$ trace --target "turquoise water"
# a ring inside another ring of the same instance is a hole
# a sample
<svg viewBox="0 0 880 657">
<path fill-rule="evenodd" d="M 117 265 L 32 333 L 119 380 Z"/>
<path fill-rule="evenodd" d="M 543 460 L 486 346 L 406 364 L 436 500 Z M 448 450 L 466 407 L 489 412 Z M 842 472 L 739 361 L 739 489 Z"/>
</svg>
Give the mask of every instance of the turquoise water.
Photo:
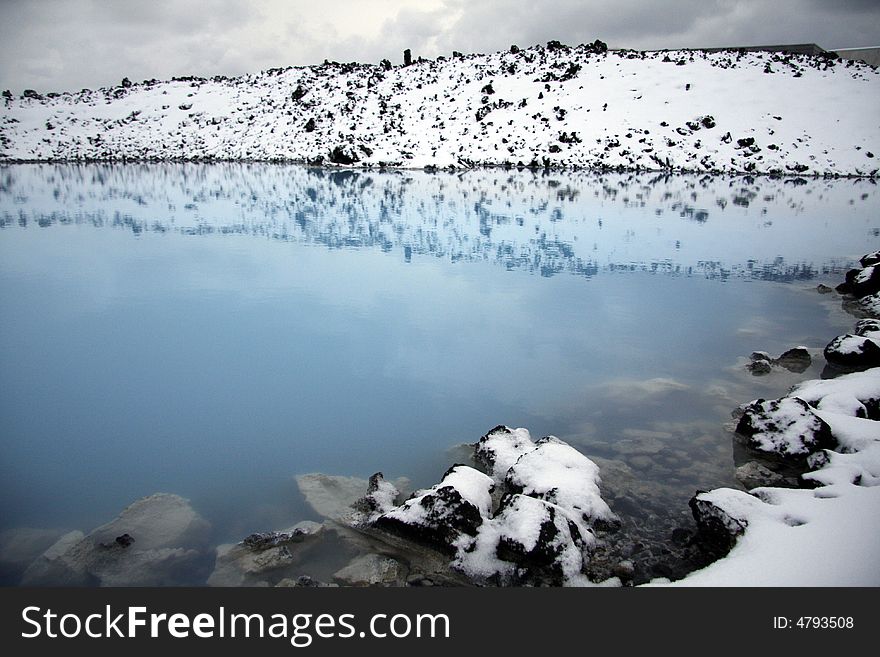
<svg viewBox="0 0 880 657">
<path fill-rule="evenodd" d="M 219 542 L 311 517 L 291 477 L 298 473 L 407 476 L 418 486 L 434 483 L 455 457 L 449 450 L 501 423 L 563 438 L 590 455 L 624 464 L 641 485 L 657 487 L 657 504 L 684 504 L 695 488 L 733 483 L 730 436 L 722 428 L 732 408 L 755 397 L 781 394 L 796 381 L 819 373 L 820 361 L 802 376 L 780 371 L 759 380 L 743 371 L 746 356 L 758 348 L 777 354 L 799 343 L 817 351 L 852 323 L 834 298 L 815 293 L 817 283 L 835 284 L 860 254 L 880 247 L 880 197 L 873 183 L 854 181 L 798 181 L 480 171 L 459 174 L 411 172 L 363 173 L 268 165 L 9 165 L 0 171 L 0 527 L 93 528 L 140 496 L 162 491 L 182 494 L 213 524 Z M 610 469 L 606 486 L 623 486 Z"/>
</svg>

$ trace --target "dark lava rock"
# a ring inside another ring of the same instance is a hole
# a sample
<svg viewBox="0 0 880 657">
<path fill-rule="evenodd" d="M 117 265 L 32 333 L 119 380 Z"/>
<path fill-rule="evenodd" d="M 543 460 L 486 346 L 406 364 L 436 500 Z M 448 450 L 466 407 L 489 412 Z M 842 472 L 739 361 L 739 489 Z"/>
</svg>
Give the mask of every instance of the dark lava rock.
<svg viewBox="0 0 880 657">
<path fill-rule="evenodd" d="M 880 292 L 880 267 L 871 265 L 860 269 L 853 269 L 848 271 L 845 277 L 845 282 L 835 287 L 836 291 L 842 294 L 849 294 L 859 298 L 875 293 Z"/>
<path fill-rule="evenodd" d="M 701 498 L 702 490 L 689 500 L 689 506 L 699 529 L 697 539 L 706 550 L 720 558 L 728 553 L 735 544 L 739 536 L 743 534 L 747 525 L 745 521 L 734 518 L 709 500 Z"/>
<path fill-rule="evenodd" d="M 499 559 L 517 564 L 517 579 L 519 584 L 560 586 L 564 583 L 567 568 L 566 561 L 580 561 L 580 545 L 582 541 L 578 527 L 560 512 L 557 507 L 541 500 L 517 494 L 507 494 L 503 497 L 496 519 L 504 526 L 516 526 L 516 532 L 501 532 L 496 549 L 496 555 Z M 514 522 L 505 522 L 508 515 Z"/>
<path fill-rule="evenodd" d="M 485 478 L 485 485 L 487 492 L 491 487 L 491 479 L 466 466 L 458 464 L 448 470 L 441 482 L 418 497 L 413 497 L 400 506 L 381 515 L 373 521 L 373 526 L 408 539 L 428 543 L 448 553 L 455 553 L 454 542 L 463 534 L 475 536 L 484 519 L 481 510 L 471 502 L 464 498 L 461 492 L 450 481 L 450 476 L 461 467 Z"/>
<path fill-rule="evenodd" d="M 792 372 L 798 373 L 802 373 L 808 369 L 812 363 L 812 359 L 808 351 L 803 347 L 796 347 L 785 352 L 776 359 L 774 363 L 779 365 Z"/>
<path fill-rule="evenodd" d="M 766 360 L 755 360 L 750 362 L 746 365 L 746 369 L 754 376 L 761 376 L 769 374 L 771 371 L 771 363 Z"/>
<path fill-rule="evenodd" d="M 337 145 L 331 152 L 329 156 L 329 161 L 336 164 L 351 165 L 359 161 L 360 159 L 355 150 L 345 145 Z"/>
<path fill-rule="evenodd" d="M 474 446 L 474 457 L 477 462 L 485 467 L 490 472 L 494 471 L 499 448 L 518 454 L 534 449 L 534 444 L 528 437 L 505 426 L 498 425 L 484 435 Z M 500 475 L 506 474 L 506 470 Z"/>
<path fill-rule="evenodd" d="M 865 369 L 880 366 L 880 345 L 871 338 L 859 335 L 846 334 L 835 338 L 825 347 L 824 356 L 830 364 L 840 367 L 852 369 Z"/>
<path fill-rule="evenodd" d="M 736 427 L 736 432 L 747 438 L 748 446 L 758 451 L 775 454 L 781 457 L 803 457 L 821 449 L 835 447 L 837 443 L 833 437 L 829 425 L 816 415 L 806 402 L 796 397 L 784 397 L 780 399 L 767 401 L 760 399 L 747 406 Z"/>
<path fill-rule="evenodd" d="M 307 132 L 313 132 L 316 128 L 316 123 L 314 119 L 315 118 L 309 118 L 309 119 L 305 125 L 303 129 Z"/>
<path fill-rule="evenodd" d="M 588 45 L 586 47 L 587 52 L 594 54 L 602 54 L 608 52 L 608 47 L 606 43 L 598 39 L 595 40 L 595 41 Z"/>
<path fill-rule="evenodd" d="M 100 547 L 107 548 L 120 548 L 124 549 L 129 547 L 136 541 L 129 533 L 125 533 L 116 537 L 112 543 L 99 543 Z"/>
<path fill-rule="evenodd" d="M 834 289 L 828 286 L 823 284 L 819 284 L 816 289 L 820 294 L 827 294 L 831 293 L 835 290 Z"/>
<path fill-rule="evenodd" d="M 857 322 L 855 327 L 854 334 L 858 336 L 871 337 L 880 337 L 880 319 L 866 318 L 867 319 L 862 319 Z"/>
<path fill-rule="evenodd" d="M 291 97 L 293 101 L 298 101 L 304 97 L 309 91 L 300 85 L 294 90 Z"/>
<path fill-rule="evenodd" d="M 397 488 L 392 484 L 384 479 L 383 473 L 377 472 L 370 476 L 366 493 L 364 497 L 356 501 L 352 506 L 355 509 L 368 515 L 376 513 L 383 513 L 393 508 L 400 494 Z"/>
<path fill-rule="evenodd" d="M 860 263 L 863 268 L 875 265 L 880 263 L 880 251 L 876 251 L 865 255 L 860 259 Z"/>
<path fill-rule="evenodd" d="M 686 546 L 691 539 L 692 535 L 690 531 L 681 527 L 677 527 L 672 531 L 671 538 L 674 545 L 681 546 Z"/>
</svg>

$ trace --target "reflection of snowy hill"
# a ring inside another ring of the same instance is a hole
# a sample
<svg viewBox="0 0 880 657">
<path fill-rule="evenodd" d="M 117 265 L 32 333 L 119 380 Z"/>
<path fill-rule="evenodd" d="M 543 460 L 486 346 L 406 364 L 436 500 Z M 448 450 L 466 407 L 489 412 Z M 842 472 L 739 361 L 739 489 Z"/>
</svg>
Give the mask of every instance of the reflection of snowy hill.
<svg viewBox="0 0 880 657">
<path fill-rule="evenodd" d="M 869 181 L 811 181 L 685 176 L 649 174 L 572 174 L 475 170 L 460 174 L 413 172 L 363 172 L 262 164 L 169 164 L 161 165 L 25 165 L 0 169 L 0 222 L 4 227 L 61 224 L 85 224 L 126 227 L 134 232 L 174 232 L 187 235 L 241 234 L 341 248 L 374 248 L 399 252 L 407 259 L 427 254 L 453 261 L 493 261 L 506 267 L 550 275 L 563 271 L 589 276 L 602 272 L 644 270 L 670 274 L 789 280 L 840 270 L 878 240 L 880 191 Z"/>
<path fill-rule="evenodd" d="M 407 67 L 327 63 L 321 66 L 276 69 L 237 78 L 180 78 L 168 82 L 148 81 L 91 91 L 5 99 L 0 124 L 0 157 L 10 160 L 179 159 L 276 160 L 416 168 L 496 164 L 669 170 L 877 175 L 880 158 L 880 73 L 868 65 L 807 56 L 760 53 L 674 51 L 666 53 L 606 52 L 600 43 L 570 48 L 552 41 L 545 47 L 417 62 Z"/>
</svg>

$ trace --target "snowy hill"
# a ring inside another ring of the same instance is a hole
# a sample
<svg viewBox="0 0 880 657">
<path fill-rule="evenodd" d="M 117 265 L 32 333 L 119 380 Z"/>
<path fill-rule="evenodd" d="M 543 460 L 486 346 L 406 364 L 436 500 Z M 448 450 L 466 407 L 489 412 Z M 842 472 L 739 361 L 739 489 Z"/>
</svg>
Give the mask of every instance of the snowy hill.
<svg viewBox="0 0 880 657">
<path fill-rule="evenodd" d="M 0 160 L 265 160 L 363 166 L 463 168 L 488 165 L 654 169 L 715 172 L 877 176 L 880 157 L 880 71 L 863 63 L 805 56 L 767 53 L 674 51 L 662 52 L 606 51 L 602 42 L 570 48 L 552 41 L 545 46 L 416 62 L 409 66 L 326 63 L 318 66 L 276 69 L 236 78 L 179 78 L 166 82 L 154 81 L 72 93 L 42 95 L 29 91 L 19 99 L 6 92 L 0 117 Z"/>
</svg>

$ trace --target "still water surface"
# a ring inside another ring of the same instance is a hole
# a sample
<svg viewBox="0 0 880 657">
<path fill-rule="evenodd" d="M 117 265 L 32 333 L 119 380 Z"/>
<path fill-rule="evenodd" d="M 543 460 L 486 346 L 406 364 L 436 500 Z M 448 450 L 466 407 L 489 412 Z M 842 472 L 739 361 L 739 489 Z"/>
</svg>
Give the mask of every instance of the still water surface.
<svg viewBox="0 0 880 657">
<path fill-rule="evenodd" d="M 783 394 L 794 382 L 820 373 L 820 361 L 802 376 L 781 370 L 759 380 L 743 371 L 746 356 L 757 348 L 776 354 L 801 343 L 815 353 L 853 322 L 834 297 L 815 292 L 818 283 L 834 285 L 861 254 L 880 247 L 880 196 L 875 185 L 864 181 L 815 181 L 477 171 L 460 174 L 410 172 L 362 173 L 267 165 L 18 165 L 0 169 L 0 527 L 93 528 L 135 499 L 161 490 L 181 494 L 212 522 L 217 540 L 237 540 L 252 531 L 280 528 L 311 516 L 292 478 L 296 473 L 407 476 L 417 485 L 433 484 L 456 457 L 449 448 L 475 440 L 496 424 L 528 427 L 535 437 L 553 433 L 605 463 L 612 489 L 624 478 L 659 505 L 684 505 L 695 488 L 735 484 L 730 436 L 722 427 L 734 406 L 757 397 Z"/>
</svg>

